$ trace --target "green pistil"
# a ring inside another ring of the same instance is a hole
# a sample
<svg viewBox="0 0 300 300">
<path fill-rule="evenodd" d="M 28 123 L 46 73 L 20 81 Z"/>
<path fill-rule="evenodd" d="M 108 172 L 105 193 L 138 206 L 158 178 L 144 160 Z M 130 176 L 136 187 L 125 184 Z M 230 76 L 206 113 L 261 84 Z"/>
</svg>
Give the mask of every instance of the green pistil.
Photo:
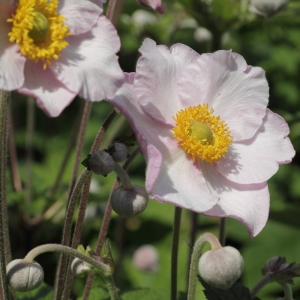
<svg viewBox="0 0 300 300">
<path fill-rule="evenodd" d="M 33 26 L 29 33 L 29 36 L 37 43 L 45 41 L 48 32 L 49 26 L 49 24 L 47 19 L 43 14 L 39 12 L 35 12 L 34 18 L 33 21 Z"/>
<path fill-rule="evenodd" d="M 189 131 L 189 135 L 196 138 L 202 145 L 211 144 L 213 140 L 213 133 L 210 127 L 206 124 L 199 122 L 195 122 L 191 124 Z"/>
</svg>

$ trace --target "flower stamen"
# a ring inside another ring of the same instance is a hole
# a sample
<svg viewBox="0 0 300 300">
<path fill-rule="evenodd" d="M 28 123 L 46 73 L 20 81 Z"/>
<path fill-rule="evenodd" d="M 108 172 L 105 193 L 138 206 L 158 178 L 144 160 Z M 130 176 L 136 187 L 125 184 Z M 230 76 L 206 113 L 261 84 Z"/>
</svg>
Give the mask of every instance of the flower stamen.
<svg viewBox="0 0 300 300">
<path fill-rule="evenodd" d="M 64 39 L 71 34 L 69 31 L 68 26 L 64 25 L 64 17 L 58 14 L 57 10 L 58 6 L 58 0 L 19 0 L 15 14 L 6 21 L 12 23 L 12 29 L 9 35 L 9 42 L 15 42 L 19 45 L 21 54 L 36 62 L 43 61 L 44 63 L 44 70 L 49 65 L 50 65 L 53 59 L 58 59 L 62 50 L 68 46 L 68 42 Z"/>
<path fill-rule="evenodd" d="M 210 163 L 217 162 L 222 158 L 224 158 L 232 141 L 229 129 L 227 125 L 224 121 L 220 120 L 220 117 L 216 117 L 213 115 L 214 111 L 212 108 L 209 109 L 207 104 L 190 107 L 179 111 L 174 118 L 176 125 L 173 129 L 173 135 L 180 144 L 184 151 L 192 156 L 192 159 L 195 161 L 197 157 Z"/>
</svg>

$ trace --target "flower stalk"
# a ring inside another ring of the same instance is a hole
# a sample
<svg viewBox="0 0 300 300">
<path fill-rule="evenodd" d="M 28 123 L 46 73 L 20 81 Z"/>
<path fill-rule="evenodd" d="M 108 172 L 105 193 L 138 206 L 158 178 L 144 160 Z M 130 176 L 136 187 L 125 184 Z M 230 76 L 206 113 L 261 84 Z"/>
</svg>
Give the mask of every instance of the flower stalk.
<svg viewBox="0 0 300 300">
<path fill-rule="evenodd" d="M 217 238 L 212 234 L 210 233 L 205 233 L 199 237 L 194 246 L 191 260 L 189 277 L 188 292 L 187 300 L 195 300 L 196 294 L 197 274 L 198 268 L 198 264 L 204 245 L 209 242 L 212 250 L 216 249 L 221 248 L 221 245 Z"/>
<path fill-rule="evenodd" d="M 177 298 L 177 278 L 178 258 L 178 249 L 180 230 L 180 226 L 182 210 L 180 207 L 175 207 L 174 219 L 173 228 L 172 250 L 171 259 L 171 300 L 176 300 Z"/>
<path fill-rule="evenodd" d="M 6 194 L 6 175 L 7 153 L 7 137 L 8 125 L 9 103 L 9 92 L 4 91 L 0 91 L 0 201 L 1 199 L 0 208 L 0 271 L 1 293 L 0 298 L 4 300 L 9 300 L 9 294 L 8 287 L 6 279 L 6 266 L 10 259 L 10 247 L 8 229 L 7 213 Z"/>
</svg>

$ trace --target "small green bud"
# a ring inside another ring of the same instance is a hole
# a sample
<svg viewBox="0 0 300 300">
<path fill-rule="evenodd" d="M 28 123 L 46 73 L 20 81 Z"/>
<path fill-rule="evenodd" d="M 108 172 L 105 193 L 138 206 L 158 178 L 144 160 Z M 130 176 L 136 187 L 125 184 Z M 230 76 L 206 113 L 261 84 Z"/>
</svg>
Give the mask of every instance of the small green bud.
<svg viewBox="0 0 300 300">
<path fill-rule="evenodd" d="M 135 216 L 141 213 L 146 209 L 148 201 L 148 195 L 145 189 L 137 185 L 133 185 L 131 189 L 126 189 L 122 186 L 116 189 L 112 195 L 111 200 L 111 204 L 114 211 L 118 214 L 123 217 L 128 218 Z"/>
<path fill-rule="evenodd" d="M 112 153 L 111 155 L 115 162 L 121 162 L 125 160 L 128 156 L 128 149 L 126 145 L 122 143 L 115 142 L 112 147 Z"/>
<path fill-rule="evenodd" d="M 277 14 L 286 9 L 286 8 L 288 4 L 289 0 L 251 0 L 251 2 L 250 11 L 255 14 L 264 16 L 265 17 L 271 17 Z"/>
<path fill-rule="evenodd" d="M 40 286 L 43 281 L 44 277 L 44 273 L 43 269 L 39 263 L 35 262 L 31 263 L 27 262 L 22 259 L 17 259 L 12 261 L 7 265 L 6 270 L 8 283 L 14 291 L 25 292 L 33 290 Z"/>
</svg>

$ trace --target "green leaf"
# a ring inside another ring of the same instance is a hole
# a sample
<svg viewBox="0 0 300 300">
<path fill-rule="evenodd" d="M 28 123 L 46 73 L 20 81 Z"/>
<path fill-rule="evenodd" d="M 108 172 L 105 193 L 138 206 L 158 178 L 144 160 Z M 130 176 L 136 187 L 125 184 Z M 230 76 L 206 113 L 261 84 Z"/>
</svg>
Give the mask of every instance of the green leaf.
<svg viewBox="0 0 300 300">
<path fill-rule="evenodd" d="M 205 290 L 203 291 L 205 295 L 207 300 L 252 300 L 251 296 L 250 293 L 249 289 L 243 286 L 239 283 L 235 282 L 231 288 L 226 290 L 218 289 L 213 287 L 208 284 L 198 276 L 198 278 Z M 260 300 L 256 296 L 253 300 Z"/>
<path fill-rule="evenodd" d="M 164 290 L 160 290 L 148 289 L 144 288 L 142 289 L 138 289 L 129 291 L 123 294 L 121 297 L 122 300 L 142 300 L 140 299 L 147 300 L 165 300 L 169 298 L 169 291 Z"/>
<path fill-rule="evenodd" d="M 109 300 L 111 299 L 109 294 L 106 288 L 101 287 L 97 287 L 92 289 L 89 296 L 89 300 Z M 80 300 L 82 300 L 82 297 L 81 297 L 77 299 Z"/>
<path fill-rule="evenodd" d="M 53 288 L 44 283 L 42 283 L 37 289 L 27 292 L 16 292 L 16 296 L 18 300 L 22 299 L 23 300 L 52 300 L 53 296 Z"/>
</svg>

